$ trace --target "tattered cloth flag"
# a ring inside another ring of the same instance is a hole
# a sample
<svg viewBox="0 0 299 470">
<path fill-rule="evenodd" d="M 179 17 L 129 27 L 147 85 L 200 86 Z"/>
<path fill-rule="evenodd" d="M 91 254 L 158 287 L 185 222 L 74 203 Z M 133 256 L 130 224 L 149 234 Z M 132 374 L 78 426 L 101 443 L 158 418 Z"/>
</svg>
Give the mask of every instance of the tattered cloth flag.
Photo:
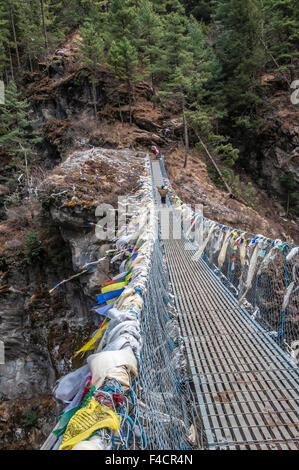
<svg viewBox="0 0 299 470">
<path fill-rule="evenodd" d="M 124 282 L 128 283 L 128 282 L 131 278 L 132 277 L 132 273 L 130 272 L 126 272 L 120 275 L 115 278 L 114 278 L 110 281 L 105 283 L 105 286 L 108 286 L 114 284 L 121 284 L 119 283 Z"/>
<path fill-rule="evenodd" d="M 129 272 L 124 272 L 115 277 L 110 281 L 105 283 L 105 286 L 115 286 L 116 284 L 116 289 L 117 289 L 124 284 L 126 285 L 131 278 L 133 273 Z M 114 305 L 115 301 L 112 297 L 112 300 L 108 299 L 107 305 L 105 305 L 99 308 L 95 309 L 95 312 L 100 315 L 105 316 L 106 316 L 110 308 Z M 114 296 L 115 296 L 115 292 L 119 291 L 117 290 L 111 289 L 111 290 L 110 294 Z M 100 297 L 101 295 L 97 296 L 101 298 L 99 299 L 103 299 L 103 297 Z M 108 294 L 105 291 L 104 294 Z"/>
<path fill-rule="evenodd" d="M 60 282 L 55 286 L 51 289 L 49 291 L 50 294 L 58 287 L 63 284 L 74 279 L 74 278 L 78 277 L 87 272 L 96 266 L 94 265 L 93 265 L 86 269 L 85 269 L 79 273 L 76 274 L 67 279 L 64 280 Z"/>
<path fill-rule="evenodd" d="M 128 281 L 125 279 L 124 281 L 118 282 L 108 285 L 105 286 L 101 288 L 101 292 L 102 294 L 114 291 L 116 291 L 124 287 L 128 284 Z"/>
<path fill-rule="evenodd" d="M 114 231 L 115 233 L 115 229 L 112 229 L 108 227 L 104 226 L 102 226 L 98 224 L 92 222 L 88 222 L 88 226 L 94 226 L 98 228 L 102 228 L 105 231 Z"/>
<path fill-rule="evenodd" d="M 95 312 L 100 315 L 105 316 L 107 316 L 108 311 L 112 308 L 115 302 L 115 301 L 112 302 L 99 308 L 95 309 Z"/>
<path fill-rule="evenodd" d="M 252 239 L 251 239 L 248 245 L 250 247 L 256 244 L 259 238 L 259 236 L 256 236 Z"/>
<path fill-rule="evenodd" d="M 105 302 L 108 304 L 110 303 L 119 296 L 127 285 L 132 276 L 131 272 L 124 277 L 124 281 L 122 278 L 118 279 L 114 282 L 107 285 L 101 288 L 101 292 L 102 293 L 97 296 L 97 304 L 99 305 Z"/>
<path fill-rule="evenodd" d="M 123 273 L 121 273 L 113 278 L 112 280 L 105 283 L 105 285 L 109 285 L 124 280 L 128 273 L 127 271 Z"/>
<path fill-rule="evenodd" d="M 83 395 L 78 406 L 76 406 L 68 410 L 59 416 L 58 420 L 60 425 L 59 429 L 56 429 L 51 432 L 58 437 L 59 437 L 64 434 L 68 424 L 73 415 L 80 409 L 83 407 L 85 407 L 88 402 L 88 400 L 92 397 L 94 392 L 95 392 L 95 386 L 86 386 L 88 387 L 84 390 Z M 90 376 L 90 381 L 88 382 L 91 382 L 92 378 Z"/>
<path fill-rule="evenodd" d="M 105 323 L 94 335 L 83 347 L 74 354 L 74 358 L 75 357 L 80 354 L 81 355 L 83 356 L 84 355 L 86 351 L 95 349 L 96 343 L 98 339 L 100 339 L 104 331 L 108 326 L 108 320 L 107 322 L 105 318 Z"/>
<path fill-rule="evenodd" d="M 124 288 L 120 288 L 122 289 L 112 291 L 110 292 L 104 293 L 97 295 L 97 305 L 100 305 L 106 302 L 109 303 L 111 302 L 119 296 L 124 290 Z"/>
<path fill-rule="evenodd" d="M 69 422 L 61 444 L 58 450 L 71 450 L 74 446 L 77 443 L 87 439 L 97 430 L 103 428 L 109 428 L 116 432 L 119 430 L 120 424 L 120 417 L 117 413 L 110 409 L 102 406 L 93 398 L 91 398 L 85 407 L 77 411 L 72 417 Z"/>
</svg>

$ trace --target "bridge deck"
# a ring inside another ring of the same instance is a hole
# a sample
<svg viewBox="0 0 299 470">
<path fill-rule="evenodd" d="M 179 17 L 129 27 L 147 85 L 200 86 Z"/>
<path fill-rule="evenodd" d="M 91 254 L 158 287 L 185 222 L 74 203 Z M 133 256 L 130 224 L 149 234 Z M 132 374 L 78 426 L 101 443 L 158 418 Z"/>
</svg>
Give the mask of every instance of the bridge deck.
<svg viewBox="0 0 299 470">
<path fill-rule="evenodd" d="M 235 299 L 202 259 L 196 262 L 191 258 L 195 251 L 185 250 L 185 240 L 176 240 L 171 237 L 163 242 L 172 286 L 175 294 L 181 329 L 185 343 L 190 367 L 200 409 L 208 448 L 251 449 L 299 449 L 298 388 L 298 370 L 284 353 L 250 318 L 243 309 L 238 307 Z M 163 180 L 159 162 L 155 160 L 152 164 L 154 186 L 160 186 Z"/>
</svg>

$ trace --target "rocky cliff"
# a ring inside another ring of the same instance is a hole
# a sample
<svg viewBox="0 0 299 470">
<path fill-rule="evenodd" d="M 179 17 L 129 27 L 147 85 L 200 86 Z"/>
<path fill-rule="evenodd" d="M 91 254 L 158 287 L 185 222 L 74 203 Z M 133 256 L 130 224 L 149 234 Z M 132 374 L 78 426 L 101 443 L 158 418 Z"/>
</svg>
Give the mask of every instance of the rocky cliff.
<svg viewBox="0 0 299 470">
<path fill-rule="evenodd" d="M 118 196 L 124 196 L 138 187 L 138 176 L 143 168 L 144 154 L 130 151 L 118 151 L 103 149 L 90 149 L 73 153 L 62 164 L 58 165 L 38 187 L 39 213 L 28 222 L 38 236 L 38 244 L 30 245 L 31 255 L 26 249 L 26 227 L 15 228 L 13 235 L 8 239 L 6 234 L 12 230 L 12 220 L 8 219 L 0 225 L 1 243 L 0 259 L 2 272 L 0 337 L 5 340 L 5 364 L 1 366 L 1 385 L 0 431 L 2 446 L 6 449 L 11 440 L 15 441 L 15 448 L 22 448 L 27 438 L 32 446 L 31 432 L 38 432 L 39 438 L 34 440 L 34 446 L 38 446 L 48 432 L 59 410 L 48 395 L 58 378 L 80 364 L 80 360 L 73 360 L 74 352 L 84 344 L 98 325 L 99 316 L 91 310 L 101 285 L 112 278 L 113 269 L 107 257 L 97 264 L 98 260 L 103 258 L 111 243 L 110 239 L 99 240 L 89 222 L 95 220 L 95 210 L 101 203 L 110 204 L 117 208 Z M 95 267 L 83 276 L 62 285 L 50 294 L 50 290 L 60 281 L 67 278 L 95 262 Z M 23 401 L 20 405 L 17 420 L 7 410 L 20 397 Z M 27 424 L 28 412 L 37 414 L 33 424 Z M 32 403 L 32 398 L 41 396 L 41 401 Z M 52 414 L 53 420 L 44 417 L 48 412 Z M 39 246 L 39 252 L 33 257 L 33 250 Z M 20 439 L 14 438 L 19 433 Z"/>
<path fill-rule="evenodd" d="M 293 104 L 291 100 L 291 95 L 292 91 L 273 74 L 267 74 L 262 79 L 263 86 L 267 89 L 268 98 L 264 102 L 262 113 L 262 124 L 259 130 L 258 137 L 256 141 L 252 143 L 248 159 L 248 169 L 256 178 L 259 185 L 271 195 L 272 199 L 281 202 L 284 206 L 284 210 L 280 211 L 283 218 L 286 214 L 287 189 L 283 182 L 286 176 L 292 181 L 293 191 L 298 193 L 299 181 L 299 136 L 298 113 L 298 104 Z M 299 206 L 299 199 L 298 195 L 292 201 L 291 213 L 298 224 Z"/>
</svg>

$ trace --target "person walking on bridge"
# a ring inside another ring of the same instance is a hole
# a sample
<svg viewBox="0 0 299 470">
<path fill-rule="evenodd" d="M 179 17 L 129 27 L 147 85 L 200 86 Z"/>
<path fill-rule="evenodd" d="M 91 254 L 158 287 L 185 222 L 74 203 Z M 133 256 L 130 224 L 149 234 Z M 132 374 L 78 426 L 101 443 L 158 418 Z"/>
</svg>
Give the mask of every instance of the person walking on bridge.
<svg viewBox="0 0 299 470">
<path fill-rule="evenodd" d="M 168 188 L 165 188 L 164 184 L 163 186 L 162 184 L 161 188 L 158 188 L 158 191 L 161 197 L 161 202 L 164 206 L 166 203 L 166 197 L 168 192 Z"/>
<path fill-rule="evenodd" d="M 160 158 L 159 157 L 159 152 L 160 154 L 158 147 L 155 145 L 153 145 L 151 149 L 152 149 L 153 154 L 154 154 L 156 159 Z"/>
</svg>

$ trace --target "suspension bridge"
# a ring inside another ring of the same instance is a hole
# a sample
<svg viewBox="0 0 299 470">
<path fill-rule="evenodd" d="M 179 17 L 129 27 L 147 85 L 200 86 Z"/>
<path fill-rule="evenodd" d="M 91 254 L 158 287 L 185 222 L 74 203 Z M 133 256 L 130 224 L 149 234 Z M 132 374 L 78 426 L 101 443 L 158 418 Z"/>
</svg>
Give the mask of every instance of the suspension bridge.
<svg viewBox="0 0 299 470">
<path fill-rule="evenodd" d="M 294 363 L 278 344 L 262 329 L 238 303 L 236 299 L 203 259 L 194 259 L 195 249 L 186 249 L 186 239 L 174 239 L 170 227 L 170 236 L 164 240 L 165 251 L 170 278 L 175 297 L 175 303 L 195 390 L 205 436 L 204 447 L 211 449 L 298 449 L 299 440 L 298 425 L 298 369 Z M 160 187 L 164 182 L 165 172 L 157 160 L 151 163 L 154 188 Z M 155 199 L 160 201 L 157 193 Z"/>
<path fill-rule="evenodd" d="M 120 270 L 131 274 L 130 283 L 114 302 L 114 307 L 104 306 L 108 320 L 95 354 L 88 357 L 88 364 L 61 379 L 59 386 L 64 394 L 55 392 L 55 397 L 68 404 L 55 429 L 41 449 L 71 449 L 76 441 L 79 448 L 156 450 L 227 449 L 246 450 L 299 449 L 298 416 L 298 368 L 296 363 L 299 341 L 299 299 L 297 281 L 299 248 L 278 240 L 272 240 L 227 227 L 188 211 L 170 190 L 167 202 L 167 212 L 163 211 L 157 188 L 168 181 L 163 158 L 147 163 L 142 189 L 139 195 L 131 196 L 135 211 L 127 234 L 117 233 L 116 256 L 123 260 Z M 88 430 L 96 418 L 92 413 L 88 420 L 80 421 L 80 413 L 88 412 L 91 402 L 95 408 L 102 404 L 117 424 L 113 434 L 107 425 L 102 431 L 100 421 Z M 186 231 L 178 218 L 178 209 L 187 212 L 191 227 Z M 137 359 L 122 363 L 123 349 L 129 349 Z M 171 213 L 168 236 L 163 236 L 163 219 Z M 109 373 L 106 362 L 110 350 L 117 359 Z M 99 383 L 96 378 L 100 372 L 104 378 L 96 392 L 91 386 Z M 83 390 L 89 390 L 89 402 L 82 398 Z M 137 370 L 135 363 L 139 365 L 137 378 L 129 370 Z M 150 209 L 149 224 L 146 220 L 147 204 Z"/>
</svg>

